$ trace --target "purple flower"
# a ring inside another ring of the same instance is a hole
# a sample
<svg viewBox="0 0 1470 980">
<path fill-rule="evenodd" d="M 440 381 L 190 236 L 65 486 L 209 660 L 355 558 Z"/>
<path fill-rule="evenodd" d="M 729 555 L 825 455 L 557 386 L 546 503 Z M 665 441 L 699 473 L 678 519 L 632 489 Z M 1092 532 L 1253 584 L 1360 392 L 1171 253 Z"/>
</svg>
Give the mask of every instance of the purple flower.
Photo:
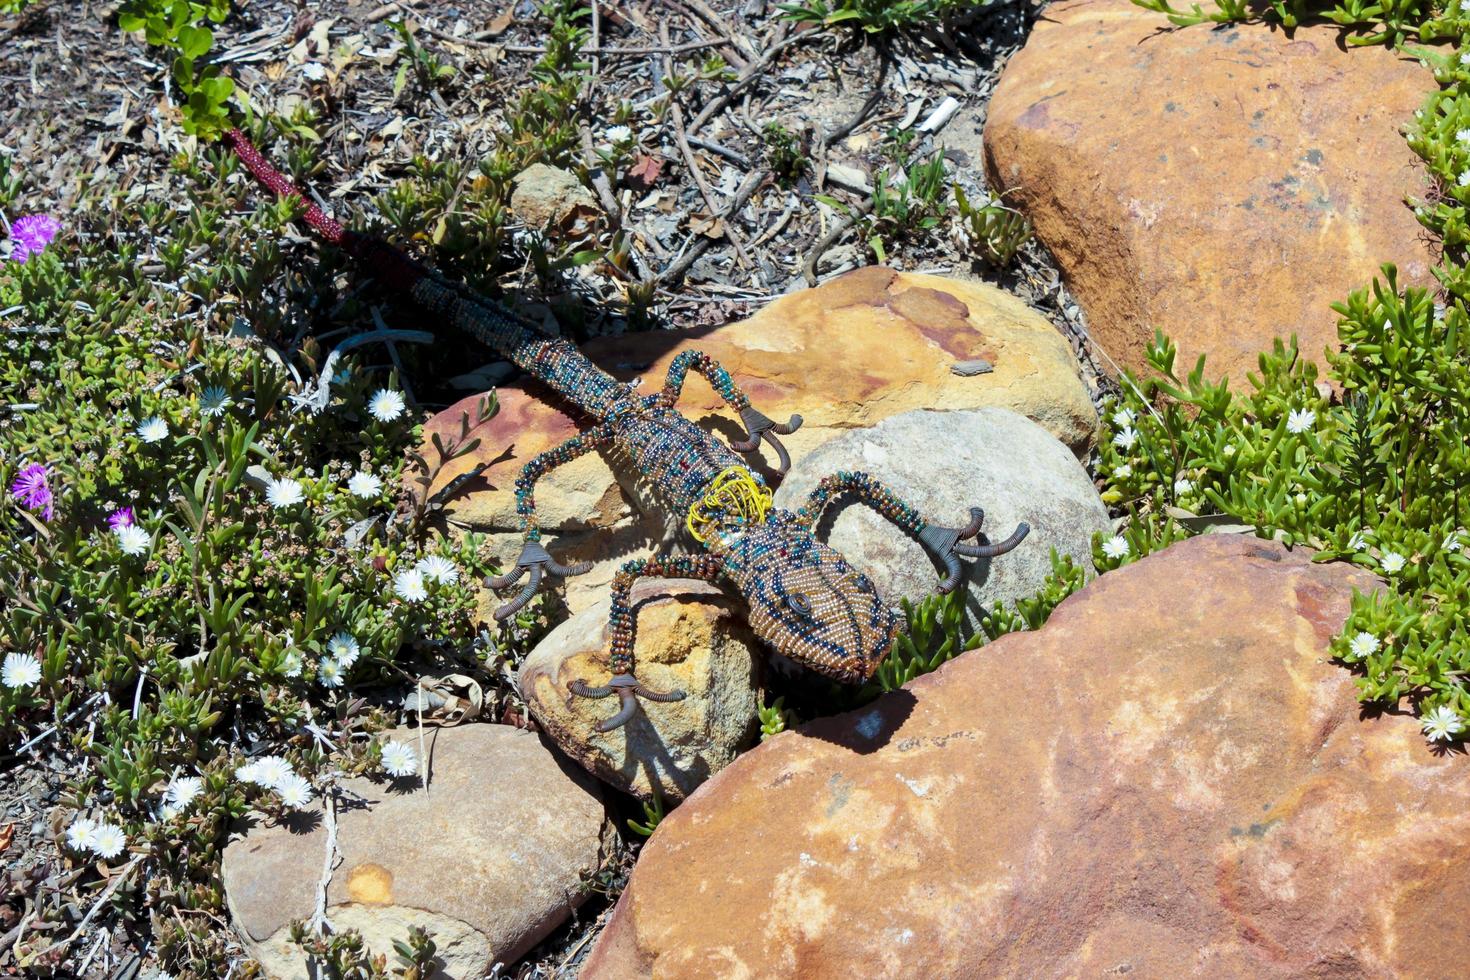
<svg viewBox="0 0 1470 980">
<path fill-rule="evenodd" d="M 40 254 L 61 230 L 61 223 L 51 215 L 24 215 L 11 224 L 11 258 L 24 264 L 32 254 Z"/>
<path fill-rule="evenodd" d="M 108 527 L 115 532 L 122 528 L 135 525 L 135 518 L 133 510 L 130 506 L 120 508 L 112 512 L 107 519 Z"/>
<path fill-rule="evenodd" d="M 22 505 L 31 509 L 41 508 L 43 519 L 49 521 L 53 518 L 52 494 L 47 482 L 48 470 L 45 464 L 35 463 L 24 468 L 17 475 L 11 487 L 11 495 Z"/>
</svg>

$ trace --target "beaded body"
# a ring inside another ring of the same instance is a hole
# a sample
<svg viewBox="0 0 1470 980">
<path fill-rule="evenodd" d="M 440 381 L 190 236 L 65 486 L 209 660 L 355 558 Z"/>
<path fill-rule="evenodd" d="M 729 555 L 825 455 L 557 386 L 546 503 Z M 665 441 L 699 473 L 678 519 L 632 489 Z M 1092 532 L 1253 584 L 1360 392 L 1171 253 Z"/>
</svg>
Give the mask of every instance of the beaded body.
<svg viewBox="0 0 1470 980">
<path fill-rule="evenodd" d="M 976 507 L 964 529 L 934 525 L 866 474 L 842 472 L 824 479 L 798 511 L 775 509 L 763 479 L 738 456 L 768 442 L 784 472 L 790 459 L 776 436 L 796 430 L 800 417 L 779 425 L 755 410 L 724 368 L 699 351 L 685 351 L 673 360 L 661 391 L 647 395 L 605 373 L 567 341 L 545 335 L 527 320 L 415 261 L 382 240 L 351 232 L 310 204 L 303 219 L 326 240 L 343 248 L 383 283 L 408 295 L 415 304 L 495 349 L 594 420 L 584 432 L 525 464 L 514 490 L 527 541 L 513 571 L 487 583 L 501 589 L 530 576 L 522 590 L 495 613 L 507 618 L 530 601 L 545 577 L 577 574 L 591 565 L 562 566 L 541 546 L 534 499 L 535 482 L 549 470 L 589 452 L 608 449 L 630 461 L 683 521 L 700 552 L 632 560 L 621 567 L 612 585 L 610 681 L 597 687 L 576 679 L 568 687 L 575 694 L 596 699 L 618 694 L 622 707 L 598 728 L 616 728 L 634 715 L 637 697 L 659 702 L 684 696 L 647 689 L 633 677 L 634 612 L 628 601 L 634 580 L 647 576 L 695 577 L 728 584 L 746 601 L 751 627 L 760 638 L 792 660 L 845 682 L 870 678 L 891 646 L 898 618 L 868 578 L 812 533 L 824 507 L 843 495 L 872 507 L 920 540 L 948 571 L 938 589 L 949 592 L 961 579 L 960 557 L 992 557 L 1013 549 L 1029 530 L 1024 523 L 1004 542 L 972 545 L 962 540 L 978 535 L 983 515 Z M 702 375 L 745 424 L 747 439 L 726 444 L 682 416 L 674 407 L 690 370 Z M 232 129 L 225 138 L 255 177 L 281 196 L 300 196 L 295 187 L 269 164 L 241 132 Z"/>
</svg>

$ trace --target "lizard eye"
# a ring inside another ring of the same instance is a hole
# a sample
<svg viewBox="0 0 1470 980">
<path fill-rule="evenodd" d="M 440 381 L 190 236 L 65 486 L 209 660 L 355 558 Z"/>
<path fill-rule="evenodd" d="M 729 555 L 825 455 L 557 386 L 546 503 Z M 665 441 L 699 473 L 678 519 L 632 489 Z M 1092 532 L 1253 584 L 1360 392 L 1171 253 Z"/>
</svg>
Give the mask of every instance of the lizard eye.
<svg viewBox="0 0 1470 980">
<path fill-rule="evenodd" d="M 804 593 L 789 593 L 786 597 L 786 604 L 794 611 L 798 614 L 805 617 L 810 617 L 812 613 L 811 605 L 809 599 Z"/>
</svg>

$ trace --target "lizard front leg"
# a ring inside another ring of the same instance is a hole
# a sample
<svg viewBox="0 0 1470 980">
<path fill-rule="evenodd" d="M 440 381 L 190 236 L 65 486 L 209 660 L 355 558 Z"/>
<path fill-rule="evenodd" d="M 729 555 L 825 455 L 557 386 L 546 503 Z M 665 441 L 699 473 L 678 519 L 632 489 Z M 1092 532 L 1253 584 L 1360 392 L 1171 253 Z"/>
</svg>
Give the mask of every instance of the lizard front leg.
<svg viewBox="0 0 1470 980">
<path fill-rule="evenodd" d="M 921 544 L 945 565 L 947 576 L 939 585 L 940 593 L 949 593 L 959 584 L 962 573 L 959 557 L 988 558 L 1007 553 L 1019 545 L 1029 532 L 1029 525 L 1022 521 L 1007 539 L 997 543 L 966 543 L 963 539 L 978 536 L 985 516 L 979 507 L 970 508 L 970 522 L 963 527 L 953 528 L 936 525 L 922 517 L 916 509 L 902 500 L 882 483 L 861 472 L 840 472 L 822 479 L 797 513 L 800 521 L 813 528 L 826 504 L 839 495 L 850 494 L 917 538 Z"/>
<path fill-rule="evenodd" d="M 622 565 L 614 580 L 611 591 L 612 607 L 609 623 L 611 639 L 610 666 L 613 676 L 605 685 L 591 686 L 581 679 L 570 682 L 569 689 L 575 695 L 588 698 L 603 698 L 618 694 L 620 701 L 619 710 L 610 718 L 597 724 L 595 730 L 606 733 L 620 727 L 632 718 L 637 710 L 637 698 L 658 702 L 681 701 L 686 695 L 681 691 L 660 692 L 644 687 L 633 674 L 635 663 L 636 614 L 630 603 L 630 594 L 636 579 L 644 577 L 680 577 L 715 581 L 722 575 L 720 559 L 707 555 L 691 556 L 670 556 L 633 560 Z"/>
<path fill-rule="evenodd" d="M 546 576 L 565 577 L 584 573 L 592 567 L 590 561 L 567 566 L 556 561 L 540 543 L 541 532 L 537 523 L 534 495 L 535 482 L 553 469 L 612 442 L 612 430 L 609 424 L 604 423 L 578 435 L 553 449 L 538 455 L 525 465 L 515 483 L 517 509 L 526 537 L 525 544 L 513 570 L 503 576 L 485 579 L 486 586 L 498 590 L 510 586 L 529 573 L 530 579 L 516 596 L 496 610 L 494 615 L 497 620 L 505 620 L 525 606 L 535 594 Z"/>
<path fill-rule="evenodd" d="M 729 442 L 730 448 L 742 454 L 753 452 L 764 438 L 778 455 L 778 472 L 785 474 L 790 465 L 790 457 L 783 444 L 776 438 L 777 434 L 786 435 L 796 431 L 802 423 L 802 416 L 793 414 L 786 423 L 777 423 L 752 407 L 747 396 L 735 384 L 728 371 L 702 351 L 687 350 L 678 354 L 670 366 L 661 398 L 668 407 L 672 408 L 679 398 L 687 374 L 691 369 L 703 375 L 714 389 L 732 409 L 738 413 L 746 430 L 746 440 Z"/>
</svg>

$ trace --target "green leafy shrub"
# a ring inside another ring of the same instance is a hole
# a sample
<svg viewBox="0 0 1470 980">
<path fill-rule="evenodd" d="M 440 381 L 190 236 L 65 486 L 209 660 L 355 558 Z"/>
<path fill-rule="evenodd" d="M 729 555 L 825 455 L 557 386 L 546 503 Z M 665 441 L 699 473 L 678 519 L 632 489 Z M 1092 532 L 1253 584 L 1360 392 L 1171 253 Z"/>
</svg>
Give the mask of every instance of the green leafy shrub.
<svg viewBox="0 0 1470 980">
<path fill-rule="evenodd" d="M 209 0 L 203 3 L 192 0 L 127 0 L 118 9 L 119 26 L 126 32 L 141 31 L 149 44 L 177 52 L 172 67 L 172 77 L 182 96 L 182 124 L 185 131 L 206 139 L 213 138 L 229 126 L 228 102 L 234 91 L 234 81 L 222 73 L 219 66 L 203 62 L 213 45 L 213 33 L 204 23 L 221 23 L 229 13 L 229 0 Z"/>
<path fill-rule="evenodd" d="M 1470 509 L 1470 327 L 1463 301 L 1438 309 L 1426 289 L 1398 287 L 1396 269 L 1384 266 L 1384 278 L 1339 304 L 1341 353 L 1327 353 L 1329 386 L 1319 385 L 1317 367 L 1299 356 L 1294 339 L 1261 356 L 1248 394 L 1231 393 L 1224 381 L 1206 382 L 1203 357 L 1182 380 L 1174 369 L 1175 347 L 1160 336 L 1147 351 L 1155 375 L 1125 387 L 1124 399 L 1111 411 L 1100 467 L 1108 484 L 1103 497 L 1132 516 L 1127 535 L 1102 544 L 1099 568 L 1115 567 L 1222 520 L 1289 544 L 1316 549 L 1318 560 L 1344 559 L 1381 573 L 1390 585 L 1381 597 L 1359 597 L 1333 652 L 1362 671 L 1358 683 L 1363 700 L 1391 706 L 1408 697 L 1426 713 L 1447 704 L 1461 720 L 1470 715 L 1464 676 L 1470 668 L 1470 639 L 1463 624 L 1470 605 L 1470 557 L 1465 552 Z"/>
<path fill-rule="evenodd" d="M 932 671 L 962 653 L 974 649 L 1007 633 L 1040 628 L 1061 600 L 1082 588 L 1086 581 L 1086 572 L 1068 556 L 1061 556 L 1053 549 L 1051 553 L 1052 570 L 1037 593 L 1016 603 L 1012 610 L 1000 602 L 981 616 L 978 630 L 965 612 L 970 593 L 961 587 L 948 594 L 933 594 L 914 604 L 906 598 L 899 601 L 905 615 L 905 625 L 896 638 L 894 647 L 859 696 L 859 701 L 866 702 L 884 692 L 896 690 L 916 677 Z"/>
<path fill-rule="evenodd" d="M 948 18 L 983 5 L 972 0 L 832 0 L 809 0 L 778 5 L 783 18 L 803 23 L 816 23 L 828 27 L 850 27 L 871 34 L 910 30 L 940 23 Z"/>
<path fill-rule="evenodd" d="M 1318 560 L 1347 560 L 1381 574 L 1387 590 L 1354 598 L 1352 612 L 1332 651 L 1357 672 L 1361 700 L 1391 708 L 1406 700 L 1420 713 L 1427 737 L 1442 741 L 1464 733 L 1470 716 L 1470 638 L 1465 624 L 1470 605 L 1470 494 L 1470 336 L 1466 209 L 1470 199 L 1470 14 L 1462 5 L 1407 0 L 1387 5 L 1271 3 L 1263 15 L 1289 27 L 1312 18 L 1377 32 L 1348 38 L 1350 43 L 1402 45 L 1406 38 L 1455 38 L 1459 46 L 1447 52 L 1416 51 L 1446 87 L 1416 113 L 1407 138 L 1438 184 L 1428 201 L 1415 202 L 1415 215 L 1445 246 L 1436 273 L 1445 303 L 1423 288 L 1400 288 L 1395 267 L 1385 264 L 1382 277 L 1335 306 L 1341 350 L 1326 352 L 1327 377 L 1319 381 L 1316 365 L 1301 358 L 1294 337 L 1260 356 L 1246 393 L 1231 392 L 1223 380 L 1208 381 L 1203 357 L 1182 379 L 1175 369 L 1176 348 L 1160 335 L 1146 352 L 1152 376 L 1126 384 L 1122 399 L 1109 415 L 1100 464 L 1105 500 L 1132 515 L 1125 533 L 1099 543 L 1098 568 L 1116 567 L 1180 538 L 1224 524 L 1316 550 Z M 1220 0 L 1215 13 L 1173 11 L 1164 0 L 1134 0 L 1180 24 L 1246 19 L 1256 9 Z"/>
<path fill-rule="evenodd" d="M 1022 213 L 996 200 L 989 200 L 977 206 L 972 204 L 959 186 L 953 188 L 959 225 L 967 242 L 979 251 L 982 257 L 997 267 L 1003 267 L 1009 264 L 1017 252 L 1031 237 L 1031 224 Z"/>
</svg>

